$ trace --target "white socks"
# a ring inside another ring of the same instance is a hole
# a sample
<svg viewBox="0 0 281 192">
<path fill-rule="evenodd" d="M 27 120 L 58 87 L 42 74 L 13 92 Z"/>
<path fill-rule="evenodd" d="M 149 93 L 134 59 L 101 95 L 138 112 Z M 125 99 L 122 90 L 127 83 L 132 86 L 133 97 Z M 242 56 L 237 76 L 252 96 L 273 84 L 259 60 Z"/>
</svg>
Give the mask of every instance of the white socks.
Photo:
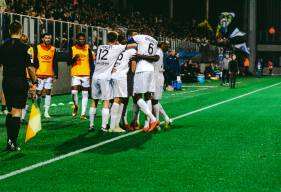
<svg viewBox="0 0 281 192">
<path fill-rule="evenodd" d="M 74 103 L 74 105 L 78 106 L 78 90 L 73 90 L 71 91 Z"/>
<path fill-rule="evenodd" d="M 117 119 L 116 126 L 119 127 L 119 126 L 121 119 L 123 111 L 124 105 L 122 102 L 119 106 L 118 114 L 117 115 Z"/>
<path fill-rule="evenodd" d="M 160 102 L 159 104 L 158 102 L 159 106 L 159 111 L 161 115 L 162 115 L 165 120 L 165 121 L 169 121 L 170 119 L 163 108 Z"/>
<path fill-rule="evenodd" d="M 22 114 L 21 119 L 24 120 L 29 106 L 27 104 L 23 110 L 22 108 Z"/>
<path fill-rule="evenodd" d="M 108 121 L 109 119 L 109 114 L 110 116 L 109 111 L 109 109 L 107 108 L 103 108 L 102 111 L 102 128 L 107 128 Z"/>
<path fill-rule="evenodd" d="M 85 115 L 86 113 L 87 106 L 88 102 L 88 91 L 82 91 L 82 110 L 81 115 Z M 77 104 L 78 102 L 78 97 L 77 99 Z"/>
<path fill-rule="evenodd" d="M 152 122 L 156 120 L 156 119 L 152 113 L 149 109 L 149 107 L 143 99 L 139 99 L 137 102 L 138 105 L 145 114 L 149 117 Z"/>
<path fill-rule="evenodd" d="M 116 128 L 117 124 L 117 118 L 119 110 L 120 105 L 117 103 L 113 103 L 111 109 L 111 116 L 110 129 L 112 129 Z"/>
<path fill-rule="evenodd" d="M 159 120 L 159 103 L 155 104 L 157 105 L 153 105 L 153 108 L 154 114 L 157 120 Z"/>
<path fill-rule="evenodd" d="M 96 108 L 92 108 L 92 106 L 89 111 L 90 121 L 90 127 L 93 127 L 94 125 L 94 121 L 96 113 Z"/>
<path fill-rule="evenodd" d="M 51 95 L 46 95 L 45 98 L 45 114 L 49 114 L 48 113 L 51 103 Z"/>
</svg>

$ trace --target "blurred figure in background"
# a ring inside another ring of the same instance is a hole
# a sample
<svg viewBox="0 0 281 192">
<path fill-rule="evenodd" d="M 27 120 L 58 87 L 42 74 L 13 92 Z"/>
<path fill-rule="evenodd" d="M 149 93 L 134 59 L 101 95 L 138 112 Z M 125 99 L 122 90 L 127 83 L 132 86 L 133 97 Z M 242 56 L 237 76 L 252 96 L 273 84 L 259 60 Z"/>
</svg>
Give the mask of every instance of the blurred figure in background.
<svg viewBox="0 0 281 192">
<path fill-rule="evenodd" d="M 248 57 L 246 57 L 243 62 L 244 68 L 244 75 L 247 76 L 249 75 L 249 73 L 250 61 Z"/>
<path fill-rule="evenodd" d="M 166 58 L 166 62 L 164 67 L 165 71 L 165 76 L 166 84 L 171 86 L 172 85 L 172 81 L 175 81 L 180 73 L 180 66 L 178 57 L 175 50 L 171 50 L 169 53 L 168 57 Z"/>
<path fill-rule="evenodd" d="M 231 57 L 232 60 L 229 63 L 229 67 L 230 83 L 230 88 L 235 88 L 236 80 L 237 74 L 238 76 L 239 70 L 238 61 L 236 60 L 236 56 L 234 53 Z"/>
<path fill-rule="evenodd" d="M 267 64 L 269 75 L 272 75 L 273 68 L 273 64 L 271 60 L 269 60 Z"/>
</svg>

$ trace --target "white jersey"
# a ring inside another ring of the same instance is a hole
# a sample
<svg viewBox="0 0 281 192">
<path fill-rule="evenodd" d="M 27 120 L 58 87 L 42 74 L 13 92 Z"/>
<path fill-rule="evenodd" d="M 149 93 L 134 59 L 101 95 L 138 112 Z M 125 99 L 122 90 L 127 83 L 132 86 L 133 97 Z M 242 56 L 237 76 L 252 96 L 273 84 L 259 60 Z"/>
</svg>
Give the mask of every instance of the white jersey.
<svg viewBox="0 0 281 192">
<path fill-rule="evenodd" d="M 137 43 L 138 47 L 137 46 L 138 52 L 138 54 L 143 55 L 150 56 L 154 56 L 156 52 L 158 43 L 153 37 L 146 35 L 137 35 L 133 37 L 134 41 Z M 140 72 L 153 71 L 154 71 L 154 68 L 153 63 L 143 60 L 140 60 L 137 64 L 136 73 Z"/>
<path fill-rule="evenodd" d="M 130 49 L 126 50 L 120 54 L 114 66 L 115 71 L 116 70 L 111 76 L 112 79 L 127 79 L 127 74 L 129 70 L 129 63 L 133 56 L 136 55 L 136 50 L 134 49 Z"/>
<path fill-rule="evenodd" d="M 163 73 L 164 71 L 164 54 L 162 50 L 163 49 L 158 48 L 156 52 L 156 56 L 157 55 L 159 56 L 159 60 L 158 61 L 154 63 L 154 69 L 155 73 Z"/>
<path fill-rule="evenodd" d="M 96 63 L 94 72 L 93 77 L 93 79 L 111 79 L 111 74 L 113 67 L 116 62 L 119 55 L 126 49 L 126 45 L 100 45 L 98 48 L 96 58 Z"/>
</svg>

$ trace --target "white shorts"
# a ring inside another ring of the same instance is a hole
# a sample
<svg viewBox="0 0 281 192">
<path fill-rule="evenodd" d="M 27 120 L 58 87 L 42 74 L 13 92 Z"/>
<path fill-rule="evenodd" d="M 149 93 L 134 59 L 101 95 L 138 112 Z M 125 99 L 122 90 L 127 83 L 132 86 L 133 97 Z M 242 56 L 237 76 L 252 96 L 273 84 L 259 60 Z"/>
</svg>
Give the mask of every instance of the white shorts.
<svg viewBox="0 0 281 192">
<path fill-rule="evenodd" d="M 123 79 L 113 79 L 112 82 L 113 91 L 113 95 L 114 99 L 116 97 L 124 98 L 128 97 L 127 84 L 127 78 Z"/>
<path fill-rule="evenodd" d="M 53 78 L 51 77 L 47 77 L 49 78 L 38 78 L 38 84 L 37 89 L 38 91 L 42 91 L 44 89 L 48 90 L 52 89 L 53 85 Z"/>
<path fill-rule="evenodd" d="M 142 94 L 150 92 L 150 93 L 154 93 L 155 91 L 155 77 L 154 72 L 138 72 L 140 73 L 136 73 L 134 77 L 134 94 Z"/>
<path fill-rule="evenodd" d="M 155 93 L 153 95 L 153 99 L 157 100 L 161 100 L 163 92 L 164 84 L 164 77 L 163 73 L 155 73 Z"/>
<path fill-rule="evenodd" d="M 82 86 L 84 88 L 89 88 L 90 86 L 90 77 L 84 76 L 86 77 L 73 76 L 72 79 L 71 85 L 74 86 Z"/>
<path fill-rule="evenodd" d="M 92 79 L 92 98 L 94 99 L 105 100 L 109 100 L 113 99 L 113 95 L 111 82 L 110 80 Z"/>
</svg>

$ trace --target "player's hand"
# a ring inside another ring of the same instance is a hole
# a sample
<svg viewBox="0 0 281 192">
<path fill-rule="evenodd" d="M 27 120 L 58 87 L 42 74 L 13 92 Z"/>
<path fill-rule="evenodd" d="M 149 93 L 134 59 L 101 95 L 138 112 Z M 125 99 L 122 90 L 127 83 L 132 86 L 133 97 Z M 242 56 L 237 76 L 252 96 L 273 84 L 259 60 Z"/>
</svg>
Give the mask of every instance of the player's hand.
<svg viewBox="0 0 281 192">
<path fill-rule="evenodd" d="M 35 85 L 31 85 L 30 89 L 30 93 L 31 99 L 36 99 L 36 90 L 37 86 L 34 84 Z"/>
<path fill-rule="evenodd" d="M 114 73 L 118 70 L 116 68 L 113 68 L 111 73 Z"/>
<path fill-rule="evenodd" d="M 80 55 L 78 54 L 76 54 L 73 59 L 75 62 L 80 58 Z"/>
</svg>

